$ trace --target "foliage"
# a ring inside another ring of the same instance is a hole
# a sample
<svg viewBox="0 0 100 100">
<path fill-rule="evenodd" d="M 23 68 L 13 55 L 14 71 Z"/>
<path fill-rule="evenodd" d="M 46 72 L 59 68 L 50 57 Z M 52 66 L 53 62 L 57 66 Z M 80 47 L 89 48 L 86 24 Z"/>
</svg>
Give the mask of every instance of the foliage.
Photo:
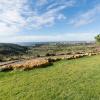
<svg viewBox="0 0 100 100">
<path fill-rule="evenodd" d="M 25 55 L 27 53 L 28 49 L 27 47 L 16 45 L 18 44 L 4 43 L 0 43 L 0 61 L 4 61 L 15 60 L 13 59 L 17 60 L 15 59 L 20 59 L 22 55 Z"/>
<path fill-rule="evenodd" d="M 0 43 L 0 51 L 1 61 L 4 60 L 2 61 L 7 61 L 19 59 L 28 59 L 38 57 L 43 57 L 48 56 L 46 57 L 60 55 L 64 55 L 68 54 L 67 55 L 76 53 L 77 51 L 77 53 L 90 52 L 94 50 L 95 50 L 95 48 L 93 44 L 78 44 L 78 45 L 76 44 L 72 45 L 64 44 L 60 44 L 58 43 L 57 45 L 51 44 L 42 44 L 38 46 L 28 47 L 21 46 L 14 44 L 10 44 Z"/>
<path fill-rule="evenodd" d="M 100 35 L 99 33 L 96 37 L 95 35 L 96 42 L 99 43 L 100 43 Z"/>
</svg>

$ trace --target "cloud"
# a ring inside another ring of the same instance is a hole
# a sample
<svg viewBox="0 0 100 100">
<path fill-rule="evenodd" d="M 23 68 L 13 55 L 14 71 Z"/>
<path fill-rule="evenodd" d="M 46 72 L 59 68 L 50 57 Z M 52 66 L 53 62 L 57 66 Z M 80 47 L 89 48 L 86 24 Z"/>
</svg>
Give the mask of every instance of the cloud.
<svg viewBox="0 0 100 100">
<path fill-rule="evenodd" d="M 56 41 L 90 41 L 94 40 L 94 38 L 97 34 L 98 33 L 94 33 L 90 32 L 92 33 L 87 32 L 85 33 L 61 33 L 53 35 L 48 34 L 50 35 L 46 34 L 48 35 L 16 35 L 18 34 L 14 35 L 5 37 L 0 39 L 0 42 L 14 42 L 12 43 L 17 42 L 41 42 Z"/>
<path fill-rule="evenodd" d="M 23 6 L 24 6 L 26 1 L 24 0 L 9 0 L 11 1 L 7 0 L 1 0 L 3 1 L 0 0 L 0 36 L 2 34 L 6 34 L 4 35 L 9 34 L 14 32 L 18 32 L 16 31 L 21 30 L 19 29 L 25 25 L 25 21 L 23 17 L 21 16 L 21 12 L 23 12 Z"/>
<path fill-rule="evenodd" d="M 50 4 L 47 8 L 48 9 L 54 9 L 54 8 L 63 6 L 63 8 L 70 7 L 74 5 L 75 5 L 76 1 L 77 0 L 68 0 L 70 1 L 66 0 L 61 0 L 59 3 L 59 0 L 54 0 L 56 1 L 52 1 L 54 2 Z"/>
<path fill-rule="evenodd" d="M 24 28 L 26 28 L 30 29 L 30 27 L 33 28 L 39 28 L 46 27 L 54 25 L 54 24 L 56 21 L 57 20 L 61 20 L 67 18 L 60 12 L 64 9 L 73 5 L 74 5 L 73 0 L 61 0 L 60 2 L 57 0 L 50 0 L 52 1 L 46 0 L 35 0 L 37 1 L 32 0 L 32 2 L 35 2 L 33 3 L 31 5 L 29 0 L 0 0 L 0 35 L 5 34 L 5 35 L 8 34 L 15 33 L 19 31 Z M 55 7 L 52 5 L 56 5 L 56 7 Z M 52 7 L 49 6 L 51 5 Z"/>
<path fill-rule="evenodd" d="M 46 0 L 47 1 L 45 1 L 48 6 L 45 6 L 45 9 L 43 13 L 41 14 L 40 15 L 41 11 L 42 10 L 38 10 L 43 7 L 37 8 L 37 12 L 33 15 L 32 15 L 29 17 L 28 17 L 27 21 L 32 28 L 39 28 L 46 27 L 54 25 L 54 24 L 57 20 L 61 20 L 66 19 L 66 15 L 65 17 L 61 12 L 63 10 L 68 7 L 72 7 L 70 6 L 74 5 L 75 1 L 74 3 L 73 0 L 68 0 L 70 1 L 63 0 L 60 2 L 57 1 L 59 0 L 50 0 L 53 2 L 51 3 Z M 54 4 L 55 5 L 56 3 L 56 7 L 53 7 Z M 45 0 L 41 0 L 42 2 Z M 39 2 L 40 0 L 37 1 Z M 52 7 L 50 7 L 51 5 Z"/>
<path fill-rule="evenodd" d="M 60 14 L 55 13 L 51 11 L 49 11 L 45 13 L 39 16 L 40 15 L 35 15 L 28 18 L 27 20 L 29 24 L 28 26 L 32 28 L 37 28 L 38 29 L 39 28 L 51 26 L 55 23 L 56 20 L 60 20 L 65 19 L 67 18 L 62 14 L 58 13 Z"/>
<path fill-rule="evenodd" d="M 84 25 L 89 24 L 93 22 L 97 19 L 98 15 L 100 18 L 100 4 L 97 4 L 95 7 L 81 14 L 76 16 L 77 17 L 70 21 L 70 24 L 72 24 L 77 27 Z"/>
<path fill-rule="evenodd" d="M 37 6 L 42 6 L 48 3 L 48 1 L 46 0 L 37 0 Z"/>
</svg>

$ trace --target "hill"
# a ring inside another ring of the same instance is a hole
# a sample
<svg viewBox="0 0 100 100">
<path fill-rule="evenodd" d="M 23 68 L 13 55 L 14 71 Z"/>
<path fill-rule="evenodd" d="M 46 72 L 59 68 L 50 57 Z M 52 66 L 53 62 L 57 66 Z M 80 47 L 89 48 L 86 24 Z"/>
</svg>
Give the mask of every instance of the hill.
<svg viewBox="0 0 100 100">
<path fill-rule="evenodd" d="M 28 47 L 17 45 L 18 44 L 5 43 L 0 43 L 0 54 L 3 55 L 13 55 L 22 54 L 26 52 L 27 48 Z"/>
<path fill-rule="evenodd" d="M 96 55 L 96 56 L 80 58 L 81 59 L 69 60 L 64 60 L 54 63 L 55 64 L 46 68 L 35 69 L 30 71 L 26 71 L 18 72 L 20 71 L 10 72 L 1 72 L 0 75 L 0 99 L 3 100 L 17 100 L 15 99 L 22 100 L 99 100 L 100 98 L 100 55 Z"/>
</svg>

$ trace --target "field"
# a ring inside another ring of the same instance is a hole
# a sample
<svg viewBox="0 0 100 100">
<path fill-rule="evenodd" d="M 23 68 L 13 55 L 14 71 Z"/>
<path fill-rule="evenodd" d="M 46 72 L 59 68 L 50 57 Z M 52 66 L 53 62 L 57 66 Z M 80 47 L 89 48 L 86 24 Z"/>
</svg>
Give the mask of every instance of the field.
<svg viewBox="0 0 100 100">
<path fill-rule="evenodd" d="M 44 43 L 40 45 L 41 44 L 37 44 L 34 46 L 22 46 L 14 44 L 6 43 L 0 43 L 0 62 L 12 61 L 13 60 L 27 59 L 40 57 L 51 56 L 60 55 L 64 55 L 78 53 L 94 52 L 97 52 L 98 46 L 94 45 L 96 44 L 91 43 L 85 44 L 86 43 L 80 44 L 81 43 L 76 44 L 78 43 L 74 44 L 63 44 L 63 42 L 61 43 L 48 43 L 46 44 Z"/>
<path fill-rule="evenodd" d="M 63 60 L 56 62 L 51 66 L 49 66 L 45 68 L 41 68 L 28 71 L 21 71 L 4 72 L 0 72 L 0 100 L 100 100 L 100 55 L 95 55 L 97 56 L 86 57 L 77 59 L 69 60 Z"/>
</svg>

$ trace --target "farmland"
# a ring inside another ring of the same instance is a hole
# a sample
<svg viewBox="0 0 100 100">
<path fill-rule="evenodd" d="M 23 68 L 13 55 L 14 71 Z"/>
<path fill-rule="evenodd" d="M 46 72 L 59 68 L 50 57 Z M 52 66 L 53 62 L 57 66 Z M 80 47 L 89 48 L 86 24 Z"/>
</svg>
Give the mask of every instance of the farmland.
<svg viewBox="0 0 100 100">
<path fill-rule="evenodd" d="M 10 43 L 4 44 L 6 43 L 0 43 L 0 62 L 10 61 L 14 60 L 27 59 L 40 57 L 51 56 L 64 55 L 69 54 L 80 53 L 93 52 L 97 52 L 98 46 L 97 46 L 94 44 L 84 44 L 86 43 L 79 44 L 81 43 L 73 44 L 67 44 L 66 42 L 64 45 L 62 41 L 61 43 L 57 42 L 53 43 L 49 42 L 51 43 L 47 42 L 49 43 L 37 44 L 34 46 L 30 45 L 32 46 L 22 46 L 14 44 L 8 44 Z"/>
<path fill-rule="evenodd" d="M 0 71 L 4 71 L 19 70 L 17 69 L 24 70 L 29 70 L 35 68 L 45 67 L 49 65 L 53 64 L 53 62 L 65 59 L 69 60 L 73 59 L 82 58 L 82 57 L 96 55 L 100 53 L 100 47 L 95 44 L 91 43 L 87 44 L 83 43 L 82 44 L 78 43 L 74 44 L 68 44 L 61 42 L 63 43 L 44 43 L 40 45 L 41 44 L 38 44 L 34 46 L 30 46 L 24 47 L 26 46 L 21 46 L 13 44 L 1 44 L 1 48 L 2 52 L 3 52 L 8 49 L 7 54 L 5 54 L 1 53 L 1 54 Z M 6 56 L 5 61 L 3 58 Z M 19 51 L 20 52 L 16 54 L 17 51 Z"/>
<path fill-rule="evenodd" d="M 91 99 L 95 100 L 99 100 L 100 98 L 100 79 L 99 81 L 100 75 L 100 48 L 98 45 L 94 44 L 76 44 L 72 45 L 64 44 L 45 44 L 33 46 L 22 46 L 11 44 L 5 44 L 8 45 L 3 47 L 4 43 L 2 46 L 1 44 L 1 50 L 2 52 L 6 50 L 8 50 L 7 54 L 0 53 L 1 57 L 0 66 L 0 100 L 91 100 Z M 1 59 L 5 57 L 5 59 Z M 11 52 L 8 51 L 10 50 Z"/>
<path fill-rule="evenodd" d="M 57 62 L 56 61 L 53 65 L 46 68 L 35 69 L 30 71 L 26 71 L 18 72 L 20 71 L 5 72 L 1 72 L 0 75 L 0 99 L 3 100 L 91 100 L 91 99 L 95 100 L 99 100 L 100 98 L 100 59 L 100 55 L 95 55 L 97 56 L 86 57 L 77 59 L 69 60 L 64 60 Z"/>
</svg>

